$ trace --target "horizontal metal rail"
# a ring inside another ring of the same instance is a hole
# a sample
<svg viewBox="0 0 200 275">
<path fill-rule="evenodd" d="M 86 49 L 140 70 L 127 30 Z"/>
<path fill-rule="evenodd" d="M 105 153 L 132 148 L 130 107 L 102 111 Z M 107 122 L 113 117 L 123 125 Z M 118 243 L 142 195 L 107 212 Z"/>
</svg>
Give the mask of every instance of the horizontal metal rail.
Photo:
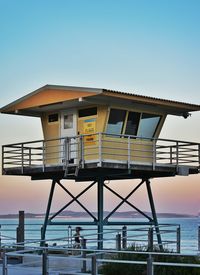
<svg viewBox="0 0 200 275">
<path fill-rule="evenodd" d="M 102 133 L 97 133 L 90 135 L 82 135 L 63 138 L 44 140 L 40 140 L 21 143 L 10 144 L 2 146 L 2 171 L 9 168 L 20 168 L 23 174 L 25 167 L 43 166 L 44 168 L 49 165 L 61 165 L 65 169 L 70 164 L 78 165 L 78 164 L 82 163 L 82 169 L 86 163 L 94 161 L 99 163 L 99 167 L 105 161 L 110 161 L 127 163 L 127 167 L 130 168 L 131 163 L 138 163 L 151 164 L 154 168 L 158 165 L 162 165 L 183 166 L 200 168 L 200 143 L 189 142 L 176 140 L 160 139 L 126 135 L 121 135 Z"/>
<path fill-rule="evenodd" d="M 109 241 L 109 248 L 115 246 L 116 234 L 120 236 L 120 246 L 123 248 L 133 245 L 137 247 L 146 247 L 150 246 L 152 248 L 157 247 L 156 236 L 156 232 L 154 227 L 148 227 L 144 226 L 140 227 L 136 227 L 132 226 L 128 227 L 124 226 L 122 227 L 116 226 L 111 229 L 106 227 L 103 232 L 103 242 Z M 172 251 L 180 252 L 180 239 L 178 236 L 178 232 L 181 226 L 174 224 L 160 224 L 159 226 L 163 241 L 163 245 Z M 63 240 L 68 240 L 71 245 L 74 239 L 75 227 L 71 226 L 64 226 L 58 230 L 58 227 L 54 225 L 54 227 L 50 229 L 50 226 L 47 231 L 48 239 L 46 239 L 47 243 L 52 241 L 52 235 L 59 231 L 59 238 L 54 238 L 61 246 Z M 0 227 L 1 246 L 9 245 L 11 242 L 7 240 L 15 241 L 17 226 L 17 224 L 1 224 Z M 34 242 L 34 240 L 40 238 L 42 224 L 25 224 L 25 234 L 26 244 L 29 239 L 29 243 Z M 87 239 L 87 243 L 93 243 L 93 247 L 95 246 L 98 240 L 98 234 L 95 226 L 93 227 L 85 227 L 82 236 L 85 239 Z"/>
<path fill-rule="evenodd" d="M 153 275 L 154 271 L 153 266 L 162 266 L 183 267 L 188 268 L 188 273 L 191 268 L 200 268 L 200 264 L 197 259 L 194 264 L 192 261 L 197 255 L 186 254 L 164 253 L 159 252 L 137 251 L 105 250 L 101 250 L 81 248 L 76 249 L 72 248 L 69 250 L 63 247 L 42 247 L 38 248 L 27 246 L 24 250 L 22 249 L 18 251 L 9 251 L 10 247 L 4 249 L 2 254 L 3 258 L 3 274 L 7 274 L 10 268 L 15 268 L 16 266 L 8 265 L 8 261 L 9 257 L 17 257 L 24 258 L 22 257 L 30 258 L 30 260 L 38 259 L 43 259 L 38 262 L 39 264 L 38 267 L 42 268 L 43 274 L 47 274 L 51 267 L 55 268 L 54 266 L 50 265 L 51 261 L 55 262 L 62 261 L 72 261 L 76 263 L 77 269 L 77 273 L 79 268 L 84 272 L 86 272 L 86 267 L 84 271 L 83 268 L 87 266 L 83 263 L 90 263 L 90 274 L 95 275 L 100 274 L 97 266 L 104 264 L 119 264 L 123 266 L 124 264 L 137 265 L 145 265 L 147 275 Z M 29 260 L 29 265 L 20 265 L 21 270 L 30 268 L 30 262 Z M 135 255 L 137 256 L 140 255 L 144 256 L 140 259 L 136 258 L 135 260 L 133 257 Z M 123 258 L 116 258 L 120 255 L 124 255 Z M 34 266 L 36 269 L 37 262 L 34 262 Z M 176 257 L 176 262 L 174 262 L 174 257 Z M 79 261 L 82 265 L 77 265 Z M 183 263 L 183 256 L 185 261 Z M 65 274 L 66 272 L 69 270 L 65 270 Z M 159 259 L 160 255 L 162 257 Z M 172 260 L 169 258 L 172 257 Z"/>
</svg>

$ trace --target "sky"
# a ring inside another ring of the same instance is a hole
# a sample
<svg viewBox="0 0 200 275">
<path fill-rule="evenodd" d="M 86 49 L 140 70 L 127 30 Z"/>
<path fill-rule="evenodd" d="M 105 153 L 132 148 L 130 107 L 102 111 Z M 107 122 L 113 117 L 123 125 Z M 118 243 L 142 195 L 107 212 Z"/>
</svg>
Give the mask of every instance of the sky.
<svg viewBox="0 0 200 275">
<path fill-rule="evenodd" d="M 0 0 L 0 103 L 1 107 L 46 84 L 70 85 L 75 86 L 105 88 L 191 103 L 200 104 L 200 1 L 196 0 L 100 0 L 47 0 Z M 152 180 L 152 186 L 157 212 L 174 212 L 192 214 L 197 214 L 200 210 L 200 175 L 194 175 L 187 177 L 165 178 Z M 27 177 L 0 176 L 0 214 L 7 213 L 17 213 L 19 209 L 28 212 L 45 212 L 50 185 L 51 181 L 32 181 Z M 6 144 L 41 139 L 42 135 L 40 120 L 36 118 L 0 114 L 0 144 Z M 196 112 L 186 120 L 182 118 L 169 116 L 161 133 L 162 138 L 200 142 L 200 113 Z M 110 186 L 125 196 L 138 182 L 138 180 L 110 182 Z M 148 210 L 149 206 L 145 191 L 143 187 L 130 201 L 144 210 Z M 66 196 L 58 188 L 52 211 L 66 203 Z M 95 203 L 94 194 L 95 190 L 91 190 L 84 202 L 89 209 L 94 210 Z M 87 187 L 87 183 L 64 182 L 77 194 L 81 188 Z M 105 205 L 107 209 L 113 208 L 116 202 L 110 194 L 106 194 Z M 72 209 L 80 210 L 75 204 Z M 130 210 L 127 206 L 121 210 Z"/>
</svg>

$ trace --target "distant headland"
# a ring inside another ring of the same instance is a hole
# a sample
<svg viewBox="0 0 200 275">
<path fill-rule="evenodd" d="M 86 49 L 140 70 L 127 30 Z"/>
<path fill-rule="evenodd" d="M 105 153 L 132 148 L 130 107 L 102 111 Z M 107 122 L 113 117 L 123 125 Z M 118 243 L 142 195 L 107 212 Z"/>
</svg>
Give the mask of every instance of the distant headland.
<svg viewBox="0 0 200 275">
<path fill-rule="evenodd" d="M 87 218 L 88 216 L 89 215 L 85 212 L 68 211 L 64 211 L 58 215 L 57 218 Z M 127 218 L 125 219 L 132 218 L 140 218 L 144 217 L 137 212 L 135 211 L 125 211 L 123 212 L 117 212 L 113 214 L 113 218 Z M 175 213 L 157 213 L 158 218 L 191 218 L 198 217 L 198 215 L 183 214 Z M 25 213 L 25 218 L 30 218 L 34 219 L 38 218 L 42 218 L 46 215 L 43 213 Z M 1 214 L 0 217 L 0 219 L 11 219 L 18 218 L 18 214 Z M 105 216 L 109 214 L 109 213 L 110 212 L 106 211 L 104 212 Z M 95 217 L 97 214 L 96 212 L 92 212 L 92 213 Z M 146 214 L 150 216 L 150 212 L 143 212 Z"/>
</svg>

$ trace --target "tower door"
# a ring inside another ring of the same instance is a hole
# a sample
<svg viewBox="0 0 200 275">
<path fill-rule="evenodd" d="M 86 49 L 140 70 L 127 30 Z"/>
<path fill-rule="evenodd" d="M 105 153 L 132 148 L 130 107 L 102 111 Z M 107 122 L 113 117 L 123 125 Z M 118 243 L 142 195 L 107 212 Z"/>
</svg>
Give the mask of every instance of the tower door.
<svg viewBox="0 0 200 275">
<path fill-rule="evenodd" d="M 61 137 L 61 151 L 62 161 L 64 161 L 67 159 L 71 163 L 76 163 L 77 161 L 77 149 L 78 149 L 76 137 L 74 136 L 77 136 L 77 111 L 73 109 L 69 109 L 71 110 L 62 111 L 61 114 L 61 133 L 60 131 Z M 69 139 L 64 139 L 64 138 L 68 138 Z"/>
</svg>

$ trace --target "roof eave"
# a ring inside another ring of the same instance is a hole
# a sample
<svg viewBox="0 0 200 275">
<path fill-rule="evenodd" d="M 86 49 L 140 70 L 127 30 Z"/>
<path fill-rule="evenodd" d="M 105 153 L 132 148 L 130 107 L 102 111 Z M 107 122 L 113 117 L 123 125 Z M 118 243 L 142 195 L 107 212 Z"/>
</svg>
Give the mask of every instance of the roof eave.
<svg viewBox="0 0 200 275">
<path fill-rule="evenodd" d="M 127 98 L 127 100 L 131 100 L 134 104 L 134 102 L 138 104 L 151 105 L 159 106 L 167 110 L 168 109 L 173 109 L 167 114 L 177 115 L 175 114 L 180 115 L 180 112 L 187 112 L 200 111 L 200 105 L 193 104 L 164 99 L 156 98 L 148 96 L 143 96 L 141 95 L 118 92 L 110 90 L 106 90 L 104 89 L 102 94 L 106 96 L 111 96 L 115 95 L 115 97 L 122 98 Z"/>
<path fill-rule="evenodd" d="M 42 88 L 37 89 L 30 93 L 10 103 L 6 105 L 1 108 L 0 109 L 0 113 L 6 113 L 6 110 L 28 98 L 42 91 L 47 90 L 54 90 L 52 89 L 61 90 L 72 91 L 89 92 L 98 94 L 102 93 L 103 89 L 97 88 L 80 87 L 76 86 L 70 86 L 52 85 L 48 84 L 41 87 Z"/>
</svg>

